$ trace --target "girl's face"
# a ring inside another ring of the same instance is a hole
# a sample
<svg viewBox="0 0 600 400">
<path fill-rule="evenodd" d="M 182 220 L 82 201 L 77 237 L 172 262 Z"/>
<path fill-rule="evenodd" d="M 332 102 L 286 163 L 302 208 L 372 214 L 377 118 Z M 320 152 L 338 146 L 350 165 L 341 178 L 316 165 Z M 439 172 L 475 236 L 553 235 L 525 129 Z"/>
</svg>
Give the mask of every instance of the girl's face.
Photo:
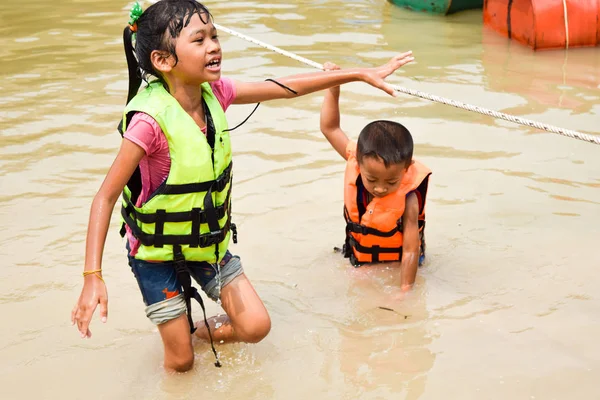
<svg viewBox="0 0 600 400">
<path fill-rule="evenodd" d="M 171 73 L 184 83 L 198 85 L 202 83 L 215 81 L 219 79 L 221 74 L 221 47 L 218 38 L 216 29 L 207 16 L 203 16 L 209 23 L 204 23 L 201 19 L 198 14 L 194 14 L 187 26 L 183 28 L 175 44 L 175 48 L 178 59 L 178 63 L 172 68 Z"/>
</svg>

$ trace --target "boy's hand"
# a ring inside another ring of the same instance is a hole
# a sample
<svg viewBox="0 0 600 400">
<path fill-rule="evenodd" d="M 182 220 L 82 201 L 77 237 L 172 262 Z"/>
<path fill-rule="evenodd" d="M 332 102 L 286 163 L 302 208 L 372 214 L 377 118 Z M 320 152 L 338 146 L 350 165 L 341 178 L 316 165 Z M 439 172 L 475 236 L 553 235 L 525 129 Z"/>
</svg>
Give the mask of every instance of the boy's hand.
<svg viewBox="0 0 600 400">
<path fill-rule="evenodd" d="M 339 108 L 340 86 L 332 86 L 324 93 L 323 104 L 321 109 L 320 124 L 321 131 L 332 146 L 342 158 L 347 159 L 346 150 L 348 142 L 348 138 L 340 126 L 340 112 Z M 326 71 L 342 70 L 339 66 L 331 62 L 325 62 L 322 68 Z"/>
<path fill-rule="evenodd" d="M 334 70 L 340 70 L 341 68 L 337 65 L 335 63 L 329 62 L 325 62 L 323 65 L 323 70 L 327 71 Z"/>
<path fill-rule="evenodd" d="M 363 81 L 375 87 L 380 89 L 393 96 L 396 97 L 395 90 L 383 80 L 386 78 L 398 69 L 408 63 L 414 60 L 412 54 L 412 50 L 408 52 L 402 53 L 394 57 L 385 64 L 379 67 L 366 69 Z"/>
<path fill-rule="evenodd" d="M 329 62 L 325 62 L 323 65 L 323 70 L 326 71 L 340 70 L 341 68 L 337 65 L 335 63 Z M 328 89 L 331 93 L 335 95 L 339 95 L 340 89 L 339 85 Z"/>
<path fill-rule="evenodd" d="M 96 275 L 92 274 L 85 277 L 84 285 L 80 296 L 78 302 L 73 309 L 71 315 L 71 321 L 73 325 L 77 322 L 77 327 L 80 332 L 82 338 L 91 338 L 91 333 L 89 326 L 93 314 L 99 303 L 100 307 L 100 314 L 102 322 L 106 322 L 108 311 L 108 302 L 106 286 L 103 280 L 99 279 Z"/>
</svg>

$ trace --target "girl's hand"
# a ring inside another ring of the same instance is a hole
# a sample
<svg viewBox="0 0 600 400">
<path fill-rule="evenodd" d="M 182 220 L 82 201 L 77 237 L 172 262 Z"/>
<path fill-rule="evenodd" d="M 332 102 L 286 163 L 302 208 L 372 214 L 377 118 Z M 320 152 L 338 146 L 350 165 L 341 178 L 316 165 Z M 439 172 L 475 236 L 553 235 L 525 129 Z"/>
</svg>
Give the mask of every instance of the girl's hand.
<svg viewBox="0 0 600 400">
<path fill-rule="evenodd" d="M 92 334 L 89 328 L 92 316 L 99 303 L 100 307 L 100 315 L 102 322 L 106 322 L 108 313 L 108 302 L 106 284 L 97 276 L 92 274 L 84 277 L 84 285 L 80 296 L 78 302 L 73 309 L 71 315 L 71 321 L 74 326 L 75 322 L 82 338 L 90 338 Z"/>
<path fill-rule="evenodd" d="M 362 80 L 374 87 L 378 88 L 395 97 L 396 97 L 395 90 L 383 80 L 386 78 L 398 69 L 408 63 L 414 60 L 412 54 L 412 50 L 408 52 L 402 53 L 394 57 L 387 63 L 379 67 L 366 69 L 365 73 Z"/>
<path fill-rule="evenodd" d="M 362 81 L 382 90 L 395 97 L 395 91 L 390 85 L 384 82 L 385 78 L 402 66 L 414 60 L 410 51 L 394 57 L 385 65 L 375 68 L 353 68 L 341 71 L 335 64 L 329 63 L 325 65 L 332 68 L 328 73 L 318 72 L 307 73 L 280 78 L 278 82 L 294 90 L 295 94 L 271 82 L 255 82 L 251 83 L 234 81 L 236 95 L 233 104 L 245 104 L 285 98 L 292 98 L 305 95 L 351 82 Z"/>
</svg>

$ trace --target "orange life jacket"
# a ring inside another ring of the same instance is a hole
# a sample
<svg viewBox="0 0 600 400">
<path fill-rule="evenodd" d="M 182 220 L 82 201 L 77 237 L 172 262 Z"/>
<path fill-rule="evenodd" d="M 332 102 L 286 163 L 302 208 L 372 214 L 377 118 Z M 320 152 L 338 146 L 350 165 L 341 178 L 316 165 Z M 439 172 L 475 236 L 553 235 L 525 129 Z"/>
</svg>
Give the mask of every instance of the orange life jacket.
<svg viewBox="0 0 600 400">
<path fill-rule="evenodd" d="M 402 217 L 404 213 L 407 193 L 417 190 L 421 200 L 418 219 L 421 249 L 420 261 L 424 255 L 425 245 L 424 237 L 425 217 L 425 206 L 430 170 L 424 165 L 416 161 L 409 167 L 398 189 L 394 192 L 380 198 L 374 198 L 369 202 L 363 215 L 359 218 L 357 182 L 360 178 L 359 166 L 356 157 L 356 143 L 350 142 L 347 148 L 347 162 L 345 174 L 344 195 L 344 215 L 346 222 L 346 239 L 344 249 L 344 255 L 349 258 L 353 265 L 358 266 L 365 263 L 401 260 L 403 239 L 402 228 Z"/>
</svg>

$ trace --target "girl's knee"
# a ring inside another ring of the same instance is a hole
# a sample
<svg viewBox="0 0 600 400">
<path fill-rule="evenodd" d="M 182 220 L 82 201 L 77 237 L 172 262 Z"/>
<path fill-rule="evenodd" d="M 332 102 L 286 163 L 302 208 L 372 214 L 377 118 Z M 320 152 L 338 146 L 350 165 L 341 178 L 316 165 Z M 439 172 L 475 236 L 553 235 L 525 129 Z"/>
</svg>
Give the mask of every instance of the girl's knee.
<svg viewBox="0 0 600 400">
<path fill-rule="evenodd" d="M 185 372 L 192 368 L 194 361 L 194 355 L 191 337 L 189 331 L 189 325 L 185 315 L 182 315 L 177 318 L 159 325 L 158 326 L 163 342 L 164 348 L 164 364 L 166 369 L 173 370 L 177 372 Z"/>
<path fill-rule="evenodd" d="M 191 343 L 191 339 L 178 341 L 178 339 L 165 344 L 165 356 L 164 354 L 165 361 L 164 363 L 166 368 L 179 372 L 184 372 L 188 371 L 193 367 L 194 361 L 194 352 Z"/>
<path fill-rule="evenodd" d="M 237 333 L 238 339 L 244 342 L 251 343 L 258 343 L 267 336 L 270 331 L 271 327 L 271 321 L 269 315 L 265 313 L 265 314 L 252 320 L 252 322 L 247 324 L 239 329 L 238 328 Z"/>
<path fill-rule="evenodd" d="M 169 355 L 165 354 L 165 359 L 164 364 L 166 369 L 175 371 L 176 372 L 186 372 L 192 369 L 194 362 L 194 355 L 192 351 L 188 353 L 178 354 L 171 354 Z"/>
</svg>

